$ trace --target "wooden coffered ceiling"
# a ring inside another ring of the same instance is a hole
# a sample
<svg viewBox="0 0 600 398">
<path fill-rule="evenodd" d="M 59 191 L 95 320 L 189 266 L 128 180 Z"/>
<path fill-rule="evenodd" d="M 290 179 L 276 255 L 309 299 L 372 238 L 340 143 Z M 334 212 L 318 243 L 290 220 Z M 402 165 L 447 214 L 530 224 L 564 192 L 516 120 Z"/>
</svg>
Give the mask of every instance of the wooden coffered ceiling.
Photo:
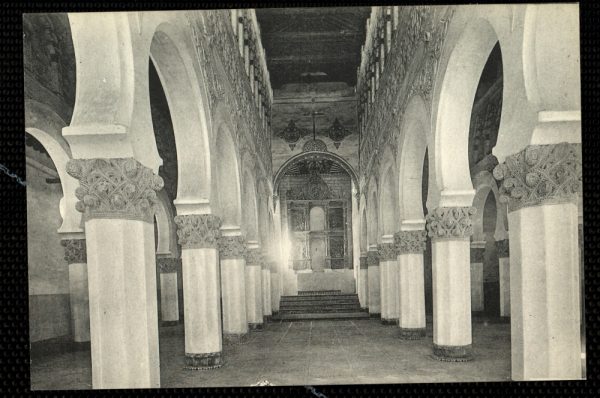
<svg viewBox="0 0 600 398">
<path fill-rule="evenodd" d="M 262 43 L 267 53 L 267 61 L 272 87 L 276 89 L 285 84 L 293 83 L 344 82 L 351 86 L 356 85 L 356 70 L 360 61 L 360 49 L 365 39 L 365 24 L 371 7 L 319 7 L 317 8 L 299 8 L 257 9 L 256 14 L 260 26 Z"/>
</svg>

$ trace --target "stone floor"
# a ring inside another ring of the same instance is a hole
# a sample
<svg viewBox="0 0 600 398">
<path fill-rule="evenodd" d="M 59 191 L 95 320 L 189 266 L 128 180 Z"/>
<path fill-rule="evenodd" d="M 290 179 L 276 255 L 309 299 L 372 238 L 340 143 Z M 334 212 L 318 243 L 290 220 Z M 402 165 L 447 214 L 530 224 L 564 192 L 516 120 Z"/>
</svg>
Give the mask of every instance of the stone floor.
<svg viewBox="0 0 600 398">
<path fill-rule="evenodd" d="M 431 357 L 432 333 L 430 324 L 426 339 L 413 341 L 399 340 L 397 327 L 382 325 L 377 319 L 362 320 L 328 320 L 269 323 L 265 330 L 253 333 L 248 342 L 241 345 L 226 345 L 224 349 L 225 365 L 219 369 L 204 371 L 184 370 L 184 338 L 182 325 L 160 329 L 161 387 L 249 386 L 265 379 L 275 385 L 366 384 L 486 381 L 501 381 L 510 379 L 510 327 L 509 323 L 473 322 L 474 361 L 464 363 L 439 362 Z M 39 359 L 31 363 L 31 389 L 91 389 L 91 364 L 89 351 L 79 351 Z"/>
</svg>

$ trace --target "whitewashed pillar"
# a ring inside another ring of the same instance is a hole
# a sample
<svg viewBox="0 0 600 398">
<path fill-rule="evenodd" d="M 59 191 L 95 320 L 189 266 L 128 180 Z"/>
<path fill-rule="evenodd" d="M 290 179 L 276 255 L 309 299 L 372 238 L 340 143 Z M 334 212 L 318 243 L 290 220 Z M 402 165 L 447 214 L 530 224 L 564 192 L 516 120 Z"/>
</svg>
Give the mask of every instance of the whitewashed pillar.
<svg viewBox="0 0 600 398">
<path fill-rule="evenodd" d="M 179 321 L 178 275 L 177 272 L 179 260 L 175 258 L 163 257 L 158 257 L 156 259 L 159 270 L 161 302 L 161 326 L 170 326 L 177 325 Z"/>
<path fill-rule="evenodd" d="M 510 317 L 510 267 L 509 244 L 509 239 L 503 239 L 495 242 L 499 263 L 499 277 L 500 299 L 500 317 Z"/>
<path fill-rule="evenodd" d="M 493 173 L 495 178 L 502 181 L 500 189 L 501 200 L 508 203 L 508 217 L 510 238 L 511 336 L 512 380 L 577 379 L 582 378 L 581 342 L 580 274 L 578 236 L 578 211 L 577 200 L 581 190 L 582 173 L 581 144 L 560 143 L 548 145 L 531 145 L 519 152 L 506 158 L 504 163 L 497 166 Z"/>
<path fill-rule="evenodd" d="M 224 340 L 230 343 L 240 343 L 246 341 L 248 337 L 248 328 L 246 308 L 245 257 L 245 240 L 239 230 L 233 231 L 234 235 L 225 236 L 226 233 L 231 234 L 231 231 L 221 231 L 222 235 L 219 241 L 219 257 L 220 261 L 223 322 L 223 336 Z"/>
<path fill-rule="evenodd" d="M 470 237 L 472 233 L 472 217 L 475 213 L 476 209 L 472 207 L 441 207 L 435 209 L 427 215 L 427 226 L 428 234 L 432 241 L 433 317 L 433 352 L 435 358 L 444 361 L 460 362 L 470 360 L 472 356 L 471 303 L 470 262 Z"/>
<path fill-rule="evenodd" d="M 399 297 L 399 318 L 400 338 L 410 340 L 424 338 L 426 334 L 425 294 L 424 279 L 424 266 L 423 253 L 425 249 L 426 241 L 426 231 L 422 230 L 414 230 L 400 231 L 394 235 L 396 247 L 397 259 L 399 267 L 398 277 Z M 424 220 L 420 226 L 422 229 L 424 225 Z"/>
<path fill-rule="evenodd" d="M 360 293 L 359 300 L 361 308 L 366 309 L 368 308 L 368 272 L 367 257 L 367 253 L 361 253 L 359 260 L 360 263 L 359 278 L 360 289 L 359 290 Z"/>
<path fill-rule="evenodd" d="M 470 270 L 471 278 L 471 312 L 484 312 L 484 281 L 483 270 L 485 250 L 485 242 L 472 241 L 471 244 L 470 260 L 471 266 Z"/>
<path fill-rule="evenodd" d="M 263 329 L 264 321 L 263 316 L 262 293 L 262 256 L 259 244 L 255 241 L 248 241 L 246 255 L 246 264 L 245 268 L 246 284 L 246 299 L 247 321 L 250 330 L 259 330 Z"/>
<path fill-rule="evenodd" d="M 369 313 L 371 317 L 380 317 L 381 315 L 380 281 L 380 272 L 378 252 L 374 246 L 368 250 L 367 254 L 368 276 L 368 301 Z"/>
<path fill-rule="evenodd" d="M 178 228 L 177 233 L 181 247 L 184 306 L 185 346 L 185 361 L 187 369 L 208 369 L 217 368 L 223 365 L 222 346 L 219 261 L 218 242 L 220 235 L 221 220 L 218 216 L 211 214 L 187 214 L 174 217 Z"/>
<path fill-rule="evenodd" d="M 90 324 L 89 305 L 88 282 L 86 247 L 85 237 L 80 239 L 62 239 L 61 243 L 65 251 L 65 259 L 68 265 L 69 281 L 69 293 L 71 313 L 71 326 L 74 343 L 86 343 L 90 342 Z"/>
<path fill-rule="evenodd" d="M 271 272 L 269 267 L 269 263 L 266 255 L 263 255 L 262 269 L 261 273 L 262 277 L 262 295 L 263 313 L 264 321 L 265 323 L 270 321 L 272 317 L 271 296 Z"/>
<path fill-rule="evenodd" d="M 156 388 L 160 386 L 155 248 L 153 219 L 157 203 L 156 191 L 163 187 L 163 180 L 133 158 L 107 159 L 75 159 L 68 162 L 67 171 L 71 176 L 79 180 L 80 186 L 75 192 L 79 201 L 75 207 L 84 214 L 88 275 L 92 376 L 93 389 L 118 388 Z"/>
<path fill-rule="evenodd" d="M 387 325 L 397 325 L 397 318 L 394 320 L 395 310 L 395 292 L 393 291 L 395 275 L 395 264 L 397 264 L 395 247 L 393 242 L 385 242 L 378 245 L 379 251 L 380 289 L 381 305 L 381 323 Z M 383 238 L 387 240 L 387 236 Z M 393 241 L 393 236 L 391 238 Z"/>
</svg>

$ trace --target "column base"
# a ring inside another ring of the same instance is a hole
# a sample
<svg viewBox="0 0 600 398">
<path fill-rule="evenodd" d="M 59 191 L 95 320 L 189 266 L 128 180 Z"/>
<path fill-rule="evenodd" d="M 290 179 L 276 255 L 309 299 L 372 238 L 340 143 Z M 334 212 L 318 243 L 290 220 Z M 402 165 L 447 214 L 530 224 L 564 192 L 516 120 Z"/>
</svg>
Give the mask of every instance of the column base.
<svg viewBox="0 0 600 398">
<path fill-rule="evenodd" d="M 249 330 L 254 331 L 262 331 L 264 328 L 264 324 L 262 323 L 250 323 L 248 324 Z"/>
<path fill-rule="evenodd" d="M 441 361 L 448 362 L 466 362 L 472 360 L 472 345 L 454 346 L 448 346 L 438 345 L 434 343 L 433 346 L 433 355 L 434 359 Z"/>
<path fill-rule="evenodd" d="M 379 313 L 369 313 L 369 317 L 372 318 L 381 318 L 381 314 Z"/>
<path fill-rule="evenodd" d="M 213 353 L 185 354 L 185 369 L 192 370 L 206 370 L 220 368 L 224 363 L 221 352 L 215 352 Z"/>
<path fill-rule="evenodd" d="M 272 315 L 265 315 L 264 318 L 264 323 L 267 323 L 272 321 Z"/>
<path fill-rule="evenodd" d="M 74 351 L 87 351 L 91 350 L 91 342 L 89 341 L 73 341 L 71 344 L 73 348 Z"/>
<path fill-rule="evenodd" d="M 249 333 L 233 334 L 235 333 L 225 333 L 227 334 L 223 334 L 223 339 L 226 344 L 231 345 L 237 345 L 247 343 L 249 340 Z"/>
<path fill-rule="evenodd" d="M 170 327 L 179 325 L 180 322 L 178 321 L 161 321 L 160 327 Z"/>
<path fill-rule="evenodd" d="M 409 340 L 417 340 L 426 337 L 426 328 L 404 328 L 400 327 L 400 333 L 399 335 L 400 339 Z"/>
<path fill-rule="evenodd" d="M 398 323 L 398 319 L 388 319 L 382 318 L 381 321 L 382 324 L 387 326 L 391 326 L 399 324 Z"/>
</svg>

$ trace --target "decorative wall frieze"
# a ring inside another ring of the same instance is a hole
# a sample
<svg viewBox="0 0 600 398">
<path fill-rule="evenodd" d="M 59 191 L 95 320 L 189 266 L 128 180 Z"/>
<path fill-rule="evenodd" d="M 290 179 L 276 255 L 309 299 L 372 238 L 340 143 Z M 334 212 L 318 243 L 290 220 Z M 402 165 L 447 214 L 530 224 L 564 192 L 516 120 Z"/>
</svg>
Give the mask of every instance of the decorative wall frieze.
<svg viewBox="0 0 600 398">
<path fill-rule="evenodd" d="M 64 258 L 68 264 L 74 264 L 87 263 L 86 248 L 86 243 L 85 239 L 61 239 L 61 244 L 64 248 Z"/>
<path fill-rule="evenodd" d="M 397 254 L 396 256 L 396 251 L 394 243 L 382 243 L 378 245 L 378 252 L 379 260 L 382 261 L 387 261 L 396 260 Z"/>
<path fill-rule="evenodd" d="M 505 240 L 500 240 L 495 242 L 497 253 L 498 258 L 506 258 L 510 256 L 509 245 L 509 240 L 507 239 L 503 239 Z"/>
<path fill-rule="evenodd" d="M 473 263 L 483 263 L 484 261 L 485 252 L 485 248 L 477 247 L 471 247 L 470 252 L 470 262 Z"/>
<path fill-rule="evenodd" d="M 368 267 L 375 266 L 379 266 L 379 255 L 378 251 L 373 250 L 369 250 L 367 253 L 367 263 Z"/>
<path fill-rule="evenodd" d="M 177 226 L 178 243 L 185 249 L 210 248 L 218 248 L 218 242 L 221 235 L 221 220 L 218 216 L 211 214 L 203 214 L 195 215 L 181 215 L 175 216 L 174 220 Z"/>
<path fill-rule="evenodd" d="M 160 273 L 173 273 L 177 272 L 179 265 L 180 260 L 173 258 L 160 257 L 156 259 L 156 262 Z"/>
<path fill-rule="evenodd" d="M 426 225 L 429 237 L 433 239 L 464 239 L 468 238 L 473 234 L 472 219 L 476 212 L 476 208 L 472 207 L 442 207 L 432 210 L 426 217 Z"/>
<path fill-rule="evenodd" d="M 271 148 L 270 135 L 272 94 L 267 75 L 260 77 L 260 101 L 256 100 L 254 92 L 250 82 L 253 78 L 246 70 L 244 58 L 240 55 L 238 42 L 232 27 L 230 17 L 230 10 L 214 10 L 190 11 L 186 13 L 190 25 L 202 76 L 202 80 L 208 94 L 209 109 L 214 112 L 221 103 L 225 105 L 236 135 L 237 142 L 242 141 L 242 135 L 248 136 L 254 150 L 268 175 L 272 175 Z M 252 10 L 240 10 L 240 20 L 247 24 Z M 258 66 L 261 55 L 259 51 L 256 60 Z"/>
<path fill-rule="evenodd" d="M 394 242 L 397 255 L 408 254 L 421 254 L 425 251 L 427 234 L 425 230 L 417 230 L 415 231 L 400 231 L 394 234 Z"/>
<path fill-rule="evenodd" d="M 360 173 L 366 176 L 377 172 L 378 168 L 373 165 L 378 151 L 382 152 L 386 146 L 391 146 L 395 153 L 406 107 L 413 96 L 418 95 L 422 97 L 427 105 L 431 106 L 433 87 L 448 27 L 454 13 L 454 7 L 441 7 L 419 6 L 401 9 L 397 26 L 392 38 L 390 51 L 385 57 L 385 68 L 381 76 L 373 101 L 363 100 L 359 107 L 362 135 L 360 146 Z M 357 88 L 359 95 L 369 90 L 370 80 L 366 78 L 367 70 L 363 68 L 362 59 Z M 366 51 L 363 54 L 363 59 L 370 53 Z"/>
<path fill-rule="evenodd" d="M 221 259 L 241 259 L 245 258 L 246 246 L 245 238 L 240 235 L 238 236 L 221 236 L 218 242 L 219 250 Z"/>
<path fill-rule="evenodd" d="M 526 207 L 534 206 L 546 203 L 563 203 L 576 200 L 582 189 L 582 167 L 581 144 L 560 143 L 553 145 L 531 145 L 519 152 L 506 158 L 505 162 L 495 167 L 493 173 L 494 177 L 502 182 L 499 190 L 501 202 L 508 203 L 508 211 L 514 211 Z"/>
<path fill-rule="evenodd" d="M 111 159 L 70 159 L 67 164 L 67 173 L 78 180 L 80 185 L 74 193 L 79 201 L 76 205 L 77 211 L 82 212 L 85 220 L 97 218 L 124 219 L 139 220 L 152 223 L 158 202 L 156 191 L 161 190 L 164 184 L 162 178 L 155 174 L 151 170 L 132 158 L 115 158 Z"/>
</svg>

